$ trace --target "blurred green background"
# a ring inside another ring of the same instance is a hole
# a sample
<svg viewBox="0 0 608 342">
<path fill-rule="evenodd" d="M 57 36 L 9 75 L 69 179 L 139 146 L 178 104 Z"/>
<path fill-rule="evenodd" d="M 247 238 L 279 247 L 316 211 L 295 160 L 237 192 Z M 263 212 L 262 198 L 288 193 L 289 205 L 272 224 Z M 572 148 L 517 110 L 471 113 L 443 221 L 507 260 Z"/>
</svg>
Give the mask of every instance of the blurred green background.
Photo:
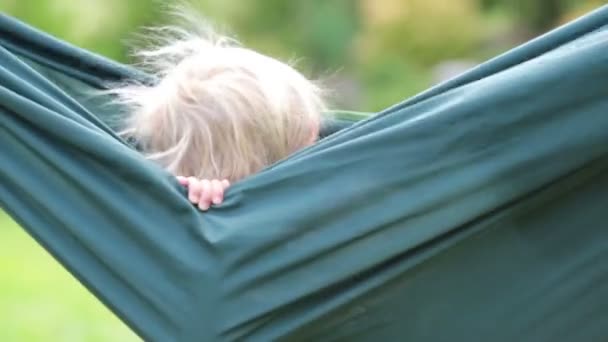
<svg viewBox="0 0 608 342">
<path fill-rule="evenodd" d="M 335 108 L 368 111 L 377 111 L 391 105 L 591 10 L 608 3 L 608 0 L 250 0 L 201 0 L 192 2 L 210 20 L 234 33 L 245 45 L 282 59 L 299 59 L 301 70 L 308 75 L 323 79 L 332 92 L 331 102 Z M 0 341 L 138 341 L 137 337 L 94 298 L 8 217 L 0 212 Z M 166 22 L 162 5 L 172 1 L 129 0 L 1 0 L 0 10 L 67 41 L 119 61 L 128 62 L 127 41 L 143 25 L 154 25 Z"/>
</svg>

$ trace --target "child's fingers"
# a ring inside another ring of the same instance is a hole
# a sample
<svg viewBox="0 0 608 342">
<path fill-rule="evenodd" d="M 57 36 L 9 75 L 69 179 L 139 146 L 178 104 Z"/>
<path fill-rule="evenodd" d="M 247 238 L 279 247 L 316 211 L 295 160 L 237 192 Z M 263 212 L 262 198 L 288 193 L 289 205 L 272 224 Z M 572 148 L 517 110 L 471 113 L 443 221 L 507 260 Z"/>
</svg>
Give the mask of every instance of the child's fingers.
<svg viewBox="0 0 608 342">
<path fill-rule="evenodd" d="M 211 204 L 212 200 L 212 188 L 211 183 L 209 180 L 205 179 L 200 181 L 201 187 L 201 195 L 198 204 L 199 209 L 204 210 L 208 210 Z"/>
<path fill-rule="evenodd" d="M 212 180 L 211 182 L 212 194 L 212 200 L 213 204 L 217 205 L 221 204 L 223 200 L 224 188 L 222 184 L 223 183 L 218 180 Z"/>
<path fill-rule="evenodd" d="M 190 201 L 194 204 L 198 204 L 200 200 L 202 190 L 202 185 L 200 181 L 193 177 L 189 177 L 191 178 L 188 178 L 188 196 Z"/>
<path fill-rule="evenodd" d="M 188 197 L 190 201 L 204 211 L 208 210 L 212 204 L 217 205 L 221 204 L 223 200 L 225 189 L 230 186 L 229 180 L 205 180 L 207 179 L 200 180 L 193 177 L 176 176 L 178 182 L 188 188 Z"/>
</svg>

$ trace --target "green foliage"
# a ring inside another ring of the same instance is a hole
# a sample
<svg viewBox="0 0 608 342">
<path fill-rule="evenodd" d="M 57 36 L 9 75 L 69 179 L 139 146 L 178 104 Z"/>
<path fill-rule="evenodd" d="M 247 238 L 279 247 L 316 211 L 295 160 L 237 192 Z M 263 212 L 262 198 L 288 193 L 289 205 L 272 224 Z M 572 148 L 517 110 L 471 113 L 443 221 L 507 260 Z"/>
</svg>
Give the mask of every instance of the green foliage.
<svg viewBox="0 0 608 342">
<path fill-rule="evenodd" d="M 139 341 L 138 337 L 125 326 L 102 305 L 46 252 L 32 239 L 4 214 L 0 210 L 0 341 L 20 341 L 35 342 L 58 341 L 80 341 L 95 342 L 118 341 Z"/>
<path fill-rule="evenodd" d="M 378 110 L 417 93 L 430 85 L 430 72 L 437 63 L 447 59 L 458 59 L 475 58 L 475 51 L 484 36 L 484 22 L 476 3 L 471 0 L 453 0 L 449 2 L 442 0 L 362 0 L 360 11 L 362 27 L 357 39 L 357 72 L 362 82 L 364 90 L 364 108 Z"/>
<path fill-rule="evenodd" d="M 536 0 L 532 1 L 528 0 L 479 0 L 484 9 L 500 8 L 511 13 L 517 21 L 538 34 L 543 33 L 563 23 L 565 18 L 572 19 L 576 16 L 581 15 L 600 6 L 608 4 L 608 0 Z"/>
<path fill-rule="evenodd" d="M 260 50 L 266 53 L 288 59 L 305 56 L 304 64 L 311 69 L 323 71 L 334 68 L 343 66 L 350 56 L 350 46 L 356 32 L 358 20 L 356 2 L 349 0 L 341 0 L 327 1 L 323 0 L 293 1 L 274 0 L 256 1 L 249 1 L 225 0 L 220 7 L 217 1 L 198 1 L 199 7 L 206 16 L 229 27 L 238 34 L 239 39 L 247 45 Z"/>
<path fill-rule="evenodd" d="M 25 1 L 7 0 L 0 2 L 0 10 L 8 14 L 18 18 L 48 33 L 89 50 L 100 53 L 111 58 L 122 61 L 126 61 L 126 50 L 123 40 L 127 37 L 127 33 L 142 25 L 146 24 L 155 20 L 159 14 L 150 4 L 150 0 L 131 0 L 127 1 L 115 0 L 85 0 L 76 2 L 71 0 L 31 0 Z"/>
<path fill-rule="evenodd" d="M 423 68 L 393 55 L 387 55 L 374 60 L 378 63 L 370 63 L 363 66 L 359 71 L 360 77 L 364 86 L 363 91 L 366 102 L 366 108 L 374 112 L 379 111 L 394 103 L 399 102 L 423 90 L 430 81 L 428 72 Z"/>
<path fill-rule="evenodd" d="M 362 47 L 369 58 L 375 58 L 379 55 L 391 54 L 419 65 L 431 66 L 443 60 L 468 56 L 479 43 L 484 31 L 483 23 L 480 13 L 473 0 L 454 0 L 449 2 L 442 0 L 409 0 L 405 1 L 387 0 L 368 1 L 364 10 L 368 13 L 365 17 L 365 25 L 361 39 Z"/>
</svg>

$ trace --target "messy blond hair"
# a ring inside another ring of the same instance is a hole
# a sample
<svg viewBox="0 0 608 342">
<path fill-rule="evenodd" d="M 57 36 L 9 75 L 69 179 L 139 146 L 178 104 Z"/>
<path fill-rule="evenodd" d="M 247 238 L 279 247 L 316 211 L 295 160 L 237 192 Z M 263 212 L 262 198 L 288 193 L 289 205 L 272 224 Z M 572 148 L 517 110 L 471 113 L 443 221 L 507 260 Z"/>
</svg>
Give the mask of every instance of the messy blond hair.
<svg viewBox="0 0 608 342">
<path fill-rule="evenodd" d="M 201 178 L 238 180 L 254 173 L 313 142 L 317 132 L 324 105 L 319 87 L 302 75 L 289 65 L 241 46 L 236 40 L 220 35 L 200 18 L 187 11 L 178 11 L 178 17 L 183 25 L 154 28 L 147 32 L 155 37 L 153 47 L 134 52 L 141 66 L 159 80 L 151 85 L 135 83 L 123 84 L 110 90 L 129 112 L 121 134 L 139 142 L 141 150 L 147 158 L 160 164 L 173 174 Z"/>
</svg>

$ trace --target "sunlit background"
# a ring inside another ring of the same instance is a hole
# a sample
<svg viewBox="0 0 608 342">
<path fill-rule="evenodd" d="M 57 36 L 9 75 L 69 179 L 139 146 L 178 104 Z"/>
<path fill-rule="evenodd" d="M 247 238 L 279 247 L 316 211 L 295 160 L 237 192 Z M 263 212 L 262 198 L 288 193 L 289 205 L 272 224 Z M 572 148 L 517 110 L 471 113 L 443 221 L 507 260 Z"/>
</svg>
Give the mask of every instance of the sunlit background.
<svg viewBox="0 0 608 342">
<path fill-rule="evenodd" d="M 231 31 L 247 46 L 285 60 L 298 59 L 301 71 L 312 77 L 321 78 L 332 91 L 331 104 L 341 109 L 377 111 L 389 106 L 589 11 L 608 3 L 608 0 L 249 0 L 205 0 L 193 2 L 203 15 L 218 25 Z M 0 212 L 0 341 L 138 341 L 137 337 L 89 294 L 43 250 L 6 216 Z M 166 22 L 162 5 L 171 1 L 130 0 L 1 0 L 0 10 L 62 39 L 121 62 L 128 62 L 128 41 L 141 25 L 156 25 Z"/>
</svg>

